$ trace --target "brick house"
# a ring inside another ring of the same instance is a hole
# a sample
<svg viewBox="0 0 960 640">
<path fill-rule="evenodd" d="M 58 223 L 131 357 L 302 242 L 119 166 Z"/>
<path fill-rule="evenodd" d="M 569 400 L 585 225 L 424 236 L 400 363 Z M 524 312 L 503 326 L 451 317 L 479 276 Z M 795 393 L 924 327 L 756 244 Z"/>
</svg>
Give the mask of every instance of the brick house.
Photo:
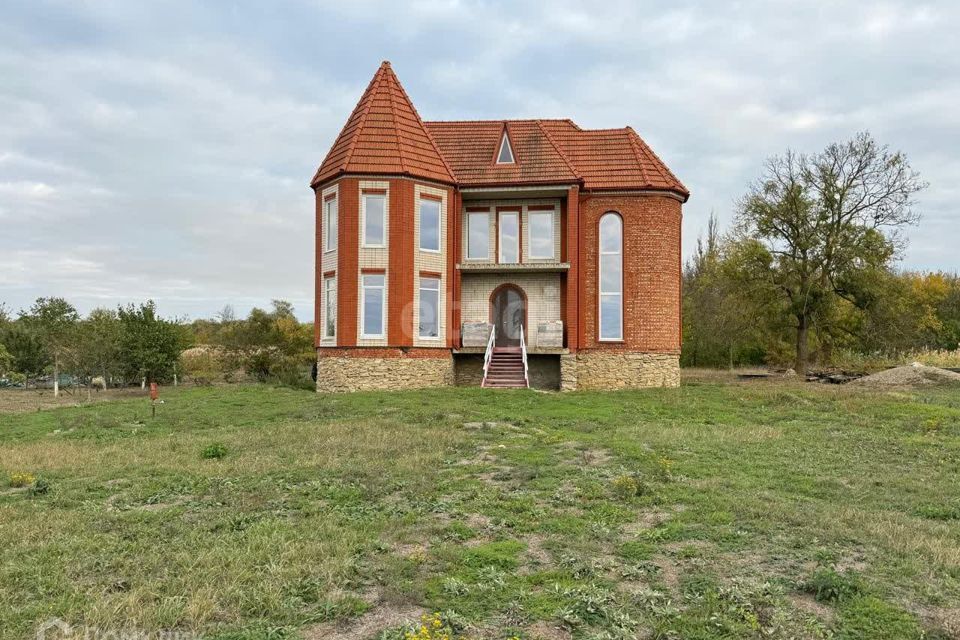
<svg viewBox="0 0 960 640">
<path fill-rule="evenodd" d="M 681 240 L 681 210 L 690 193 L 631 127 L 588 131 L 570 120 L 422 121 L 388 62 L 382 63 L 311 182 L 316 198 L 316 284 L 315 335 L 318 391 L 390 389 L 447 385 L 526 386 L 555 389 L 675 386 L 679 383 Z"/>
</svg>

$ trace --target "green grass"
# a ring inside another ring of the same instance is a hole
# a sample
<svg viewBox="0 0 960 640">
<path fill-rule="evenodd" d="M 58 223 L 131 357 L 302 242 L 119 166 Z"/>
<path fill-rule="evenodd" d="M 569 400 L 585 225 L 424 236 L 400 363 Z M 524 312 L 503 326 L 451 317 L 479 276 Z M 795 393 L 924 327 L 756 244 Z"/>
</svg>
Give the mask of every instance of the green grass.
<svg viewBox="0 0 960 640">
<path fill-rule="evenodd" d="M 147 399 L 0 416 L 0 478 L 29 473 L 41 489 L 0 487 L 0 638 L 28 638 L 51 616 L 98 629 L 180 630 L 220 639 L 324 637 L 322 630 L 381 615 L 384 629 L 403 623 L 389 612 L 419 608 L 443 612 L 444 620 L 471 638 L 536 638 L 546 630 L 573 638 L 886 638 L 955 637 L 960 611 L 960 398 L 955 388 L 886 393 L 787 384 L 699 382 L 674 390 L 562 394 L 464 389 L 329 396 L 261 386 L 168 390 L 153 419 Z"/>
</svg>

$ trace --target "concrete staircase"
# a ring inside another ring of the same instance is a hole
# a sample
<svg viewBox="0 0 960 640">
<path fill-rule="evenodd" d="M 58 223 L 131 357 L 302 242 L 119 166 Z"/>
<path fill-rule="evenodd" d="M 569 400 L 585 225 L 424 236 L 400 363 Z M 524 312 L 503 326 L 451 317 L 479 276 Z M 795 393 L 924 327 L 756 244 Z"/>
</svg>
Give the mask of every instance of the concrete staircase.
<svg viewBox="0 0 960 640">
<path fill-rule="evenodd" d="M 529 386 L 526 378 L 522 347 L 493 347 L 488 371 L 481 385 L 486 388 L 525 388 Z"/>
</svg>

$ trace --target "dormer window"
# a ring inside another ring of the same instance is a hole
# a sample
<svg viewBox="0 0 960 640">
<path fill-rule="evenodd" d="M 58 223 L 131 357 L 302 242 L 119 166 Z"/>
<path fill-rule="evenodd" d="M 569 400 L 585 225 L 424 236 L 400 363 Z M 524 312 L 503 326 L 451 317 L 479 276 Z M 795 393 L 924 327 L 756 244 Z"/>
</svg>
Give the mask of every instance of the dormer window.
<svg viewBox="0 0 960 640">
<path fill-rule="evenodd" d="M 502 136 L 496 163 L 499 164 L 513 164 L 515 161 L 512 149 L 506 129 L 505 129 Z"/>
</svg>

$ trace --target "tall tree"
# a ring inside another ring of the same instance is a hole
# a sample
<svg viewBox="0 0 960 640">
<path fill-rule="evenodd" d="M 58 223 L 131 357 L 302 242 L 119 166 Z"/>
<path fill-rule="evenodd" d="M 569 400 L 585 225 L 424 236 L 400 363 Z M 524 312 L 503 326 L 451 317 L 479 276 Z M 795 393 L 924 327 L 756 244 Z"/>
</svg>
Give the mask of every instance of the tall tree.
<svg viewBox="0 0 960 640">
<path fill-rule="evenodd" d="M 119 321 L 119 359 L 124 375 L 129 378 L 140 378 L 142 387 L 148 382 L 172 379 L 183 342 L 182 330 L 176 323 L 165 320 L 157 315 L 154 301 L 149 301 L 138 307 L 132 304 L 118 308 L 117 314 Z"/>
<path fill-rule="evenodd" d="M 116 312 L 109 309 L 99 308 L 93 310 L 79 326 L 77 343 L 74 360 L 77 372 L 88 378 L 100 376 L 107 382 L 115 376 L 120 374 L 120 324 Z"/>
<path fill-rule="evenodd" d="M 860 133 L 850 141 L 832 144 L 819 154 L 809 156 L 792 152 L 768 160 L 764 174 L 739 203 L 738 224 L 741 233 L 756 244 L 752 263 L 746 272 L 767 281 L 780 292 L 795 323 L 795 367 L 799 374 L 805 372 L 809 358 L 809 334 L 817 319 L 823 317 L 836 296 L 855 301 L 848 287 L 864 269 L 885 268 L 902 244 L 898 232 L 903 226 L 916 223 L 919 217 L 913 208 L 913 196 L 926 186 L 901 152 L 893 152 L 875 142 L 868 133 Z"/>
<path fill-rule="evenodd" d="M 54 396 L 59 396 L 59 380 L 62 364 L 69 355 L 74 343 L 76 328 L 79 316 L 75 308 L 63 298 L 52 297 L 50 298 L 38 298 L 27 313 L 23 315 L 23 319 L 26 323 L 34 328 L 53 363 L 53 374 Z"/>
</svg>

